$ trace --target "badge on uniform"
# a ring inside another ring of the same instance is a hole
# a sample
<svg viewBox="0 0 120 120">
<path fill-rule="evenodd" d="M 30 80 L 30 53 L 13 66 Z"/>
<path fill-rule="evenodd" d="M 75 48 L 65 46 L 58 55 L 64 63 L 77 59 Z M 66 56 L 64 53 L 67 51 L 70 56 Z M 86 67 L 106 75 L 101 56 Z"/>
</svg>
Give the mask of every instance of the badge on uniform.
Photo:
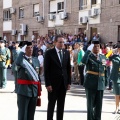
<svg viewBox="0 0 120 120">
<path fill-rule="evenodd" d="M 32 58 L 28 58 L 30 64 L 32 64 Z"/>
<path fill-rule="evenodd" d="M 30 63 L 32 64 L 32 59 L 30 59 Z"/>
</svg>

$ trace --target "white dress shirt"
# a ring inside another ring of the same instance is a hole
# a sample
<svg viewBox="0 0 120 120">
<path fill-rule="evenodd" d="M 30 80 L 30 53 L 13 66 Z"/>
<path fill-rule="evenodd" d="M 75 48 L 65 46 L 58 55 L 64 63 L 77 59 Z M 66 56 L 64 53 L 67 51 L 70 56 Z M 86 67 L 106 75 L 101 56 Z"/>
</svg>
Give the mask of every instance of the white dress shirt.
<svg viewBox="0 0 120 120">
<path fill-rule="evenodd" d="M 55 47 L 58 57 L 61 63 L 61 61 L 59 51 L 61 51 L 63 50 L 60 50 L 56 47 Z M 63 52 L 61 52 L 61 53 L 62 53 Z"/>
</svg>

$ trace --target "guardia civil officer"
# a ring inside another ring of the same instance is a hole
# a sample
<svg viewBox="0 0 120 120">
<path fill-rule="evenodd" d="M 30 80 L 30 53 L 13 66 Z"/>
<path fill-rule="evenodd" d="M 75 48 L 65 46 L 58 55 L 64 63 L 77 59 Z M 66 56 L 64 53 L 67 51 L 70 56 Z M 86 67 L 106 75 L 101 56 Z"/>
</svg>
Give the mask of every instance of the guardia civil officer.
<svg viewBox="0 0 120 120">
<path fill-rule="evenodd" d="M 112 113 L 115 114 L 117 113 L 120 114 L 119 106 L 120 100 L 120 43 L 115 47 L 117 47 L 116 52 L 116 54 L 114 50 L 113 51 L 114 54 L 108 58 L 110 59 L 108 60 L 112 61 L 112 66 L 113 64 L 110 77 L 110 80 L 112 80 L 113 84 L 113 92 L 115 96 L 115 105 L 116 107 L 114 112 Z"/>
<path fill-rule="evenodd" d="M 5 47 L 5 40 L 0 40 L 0 86 L 1 88 L 5 88 L 7 83 L 7 68 L 10 63 L 10 50 L 9 49 Z"/>
<path fill-rule="evenodd" d="M 105 68 L 106 62 L 106 57 L 104 55 L 100 54 L 100 46 L 99 41 L 94 41 L 93 44 L 91 44 L 88 48 L 88 49 L 85 54 L 82 60 L 82 63 L 86 65 L 86 72 L 84 84 L 86 94 L 87 102 L 87 120 L 101 120 L 102 101 L 103 97 L 103 92 L 105 88 L 105 87 L 107 84 L 107 76 Z"/>
<path fill-rule="evenodd" d="M 27 41 L 22 41 L 19 46 L 25 46 L 21 48 L 21 51 L 19 55 L 16 60 L 16 64 L 18 68 L 17 83 L 17 95 L 18 113 L 18 120 L 34 120 L 34 115 L 37 103 L 38 98 L 40 95 L 40 84 L 38 74 L 39 76 L 40 65 L 38 60 L 37 57 L 32 57 L 33 48 L 32 43 Z"/>
</svg>

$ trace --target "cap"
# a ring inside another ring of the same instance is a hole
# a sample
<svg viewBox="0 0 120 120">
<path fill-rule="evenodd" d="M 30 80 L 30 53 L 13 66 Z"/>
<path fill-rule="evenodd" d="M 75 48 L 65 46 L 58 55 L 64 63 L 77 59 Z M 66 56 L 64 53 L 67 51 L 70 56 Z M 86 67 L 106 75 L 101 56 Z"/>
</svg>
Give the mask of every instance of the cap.
<svg viewBox="0 0 120 120">
<path fill-rule="evenodd" d="M 98 41 L 92 41 L 93 44 L 100 44 L 100 42 Z"/>
<path fill-rule="evenodd" d="M 0 40 L 0 43 L 6 43 L 6 41 L 4 40 Z"/>
<path fill-rule="evenodd" d="M 21 41 L 19 45 L 19 47 L 23 47 L 25 45 L 29 46 L 32 45 L 32 42 L 26 41 Z"/>
</svg>

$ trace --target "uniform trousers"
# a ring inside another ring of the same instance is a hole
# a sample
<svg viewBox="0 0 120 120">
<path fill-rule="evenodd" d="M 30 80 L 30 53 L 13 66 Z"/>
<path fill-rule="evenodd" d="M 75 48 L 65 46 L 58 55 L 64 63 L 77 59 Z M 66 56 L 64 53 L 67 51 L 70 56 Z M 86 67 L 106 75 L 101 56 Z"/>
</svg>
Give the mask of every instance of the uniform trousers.
<svg viewBox="0 0 120 120">
<path fill-rule="evenodd" d="M 85 88 L 87 101 L 87 120 L 101 120 L 101 118 L 102 104 L 103 94 L 103 90 L 97 90 L 93 89 Z"/>
<path fill-rule="evenodd" d="M 37 97 L 29 97 L 21 95 L 18 94 L 17 97 L 18 112 L 18 120 L 34 120 L 34 116 L 36 107 Z"/>
<path fill-rule="evenodd" d="M 7 69 L 2 67 L 0 67 L 0 87 L 6 87 L 7 81 Z"/>
<path fill-rule="evenodd" d="M 84 82 L 84 73 L 83 75 L 84 71 L 84 65 L 79 65 L 78 68 L 80 76 L 80 82 L 82 86 Z"/>
</svg>

